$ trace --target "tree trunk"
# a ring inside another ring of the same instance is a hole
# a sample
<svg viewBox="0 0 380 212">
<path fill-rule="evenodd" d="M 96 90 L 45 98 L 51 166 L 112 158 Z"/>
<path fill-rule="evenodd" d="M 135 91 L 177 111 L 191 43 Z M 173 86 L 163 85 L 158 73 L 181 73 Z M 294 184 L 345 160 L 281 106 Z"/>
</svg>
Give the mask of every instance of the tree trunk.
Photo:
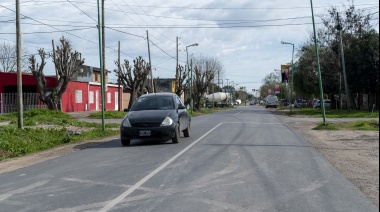
<svg viewBox="0 0 380 212">
<path fill-rule="evenodd" d="M 137 94 L 135 90 L 132 90 L 129 104 L 128 109 L 131 109 L 134 103 L 137 96 Z"/>
<path fill-rule="evenodd" d="M 49 94 L 49 95 L 42 99 L 41 100 L 47 105 L 49 110 L 58 110 L 57 104 L 54 100 L 54 96 L 53 98 L 52 94 Z"/>
</svg>

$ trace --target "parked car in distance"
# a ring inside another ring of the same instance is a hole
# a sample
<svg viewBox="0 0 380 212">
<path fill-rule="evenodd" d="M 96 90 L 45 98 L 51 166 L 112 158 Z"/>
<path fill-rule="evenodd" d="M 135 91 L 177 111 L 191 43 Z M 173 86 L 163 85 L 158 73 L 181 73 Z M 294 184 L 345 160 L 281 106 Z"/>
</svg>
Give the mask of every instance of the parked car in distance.
<svg viewBox="0 0 380 212">
<path fill-rule="evenodd" d="M 294 107 L 297 108 L 304 108 L 308 107 L 308 103 L 307 100 L 298 100 L 294 103 Z"/>
<path fill-rule="evenodd" d="M 130 110 L 126 109 L 128 113 L 121 123 L 120 131 L 121 137 L 121 142 L 123 146 L 129 146 L 132 139 L 157 139 L 161 140 L 166 139 L 171 139 L 173 143 L 180 143 L 180 135 L 182 131 L 185 137 L 190 137 L 191 129 L 191 118 L 187 111 L 187 110 L 181 99 L 176 94 L 168 93 L 158 93 L 156 94 L 148 94 L 140 97 L 134 104 Z"/>
<path fill-rule="evenodd" d="M 281 101 L 281 105 L 287 107 L 291 104 L 285 99 L 282 99 Z"/>
<path fill-rule="evenodd" d="M 267 95 L 266 101 L 265 108 L 271 108 L 269 107 L 277 108 L 278 106 L 278 100 L 277 96 L 275 96 L 269 95 L 268 97 Z"/>
<path fill-rule="evenodd" d="M 331 100 L 327 99 L 324 100 L 325 107 L 326 109 L 330 109 L 331 107 Z M 322 101 L 318 100 L 314 103 L 313 108 L 321 108 L 321 102 Z"/>
</svg>

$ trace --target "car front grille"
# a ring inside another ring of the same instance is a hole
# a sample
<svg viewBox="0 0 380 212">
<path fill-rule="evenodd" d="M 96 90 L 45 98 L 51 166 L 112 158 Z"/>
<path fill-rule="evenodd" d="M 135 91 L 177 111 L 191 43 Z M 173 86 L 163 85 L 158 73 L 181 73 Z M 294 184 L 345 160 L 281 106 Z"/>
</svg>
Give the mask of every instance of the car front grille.
<svg viewBox="0 0 380 212">
<path fill-rule="evenodd" d="M 133 124 L 133 127 L 144 128 L 155 127 L 159 127 L 160 125 L 161 124 L 151 123 L 139 123 L 137 124 Z"/>
</svg>

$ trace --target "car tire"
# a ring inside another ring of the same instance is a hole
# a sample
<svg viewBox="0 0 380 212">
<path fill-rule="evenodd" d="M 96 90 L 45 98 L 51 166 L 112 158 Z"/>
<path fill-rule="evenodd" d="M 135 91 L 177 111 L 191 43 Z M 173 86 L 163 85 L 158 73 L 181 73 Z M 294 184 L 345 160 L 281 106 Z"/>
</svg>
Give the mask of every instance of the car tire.
<svg viewBox="0 0 380 212">
<path fill-rule="evenodd" d="M 180 128 L 179 124 L 177 124 L 175 130 L 175 134 L 173 138 L 172 137 L 172 142 L 176 144 L 180 142 Z"/>
<path fill-rule="evenodd" d="M 131 141 L 130 139 L 122 139 L 121 142 L 122 145 L 125 146 L 129 146 Z"/>
<path fill-rule="evenodd" d="M 183 136 L 187 138 L 191 136 L 191 127 L 189 123 L 187 130 L 186 128 L 183 132 L 184 134 L 185 135 Z"/>
</svg>

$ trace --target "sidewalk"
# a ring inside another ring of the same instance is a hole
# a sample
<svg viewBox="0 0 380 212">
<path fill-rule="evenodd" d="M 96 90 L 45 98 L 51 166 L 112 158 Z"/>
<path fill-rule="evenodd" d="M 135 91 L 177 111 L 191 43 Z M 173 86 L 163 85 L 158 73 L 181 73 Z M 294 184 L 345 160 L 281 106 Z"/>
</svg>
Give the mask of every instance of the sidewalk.
<svg viewBox="0 0 380 212">
<path fill-rule="evenodd" d="M 72 117 L 76 119 L 85 118 L 89 117 L 92 113 L 95 113 L 99 111 L 86 111 L 84 112 L 68 112 L 67 114 L 71 115 Z"/>
</svg>

